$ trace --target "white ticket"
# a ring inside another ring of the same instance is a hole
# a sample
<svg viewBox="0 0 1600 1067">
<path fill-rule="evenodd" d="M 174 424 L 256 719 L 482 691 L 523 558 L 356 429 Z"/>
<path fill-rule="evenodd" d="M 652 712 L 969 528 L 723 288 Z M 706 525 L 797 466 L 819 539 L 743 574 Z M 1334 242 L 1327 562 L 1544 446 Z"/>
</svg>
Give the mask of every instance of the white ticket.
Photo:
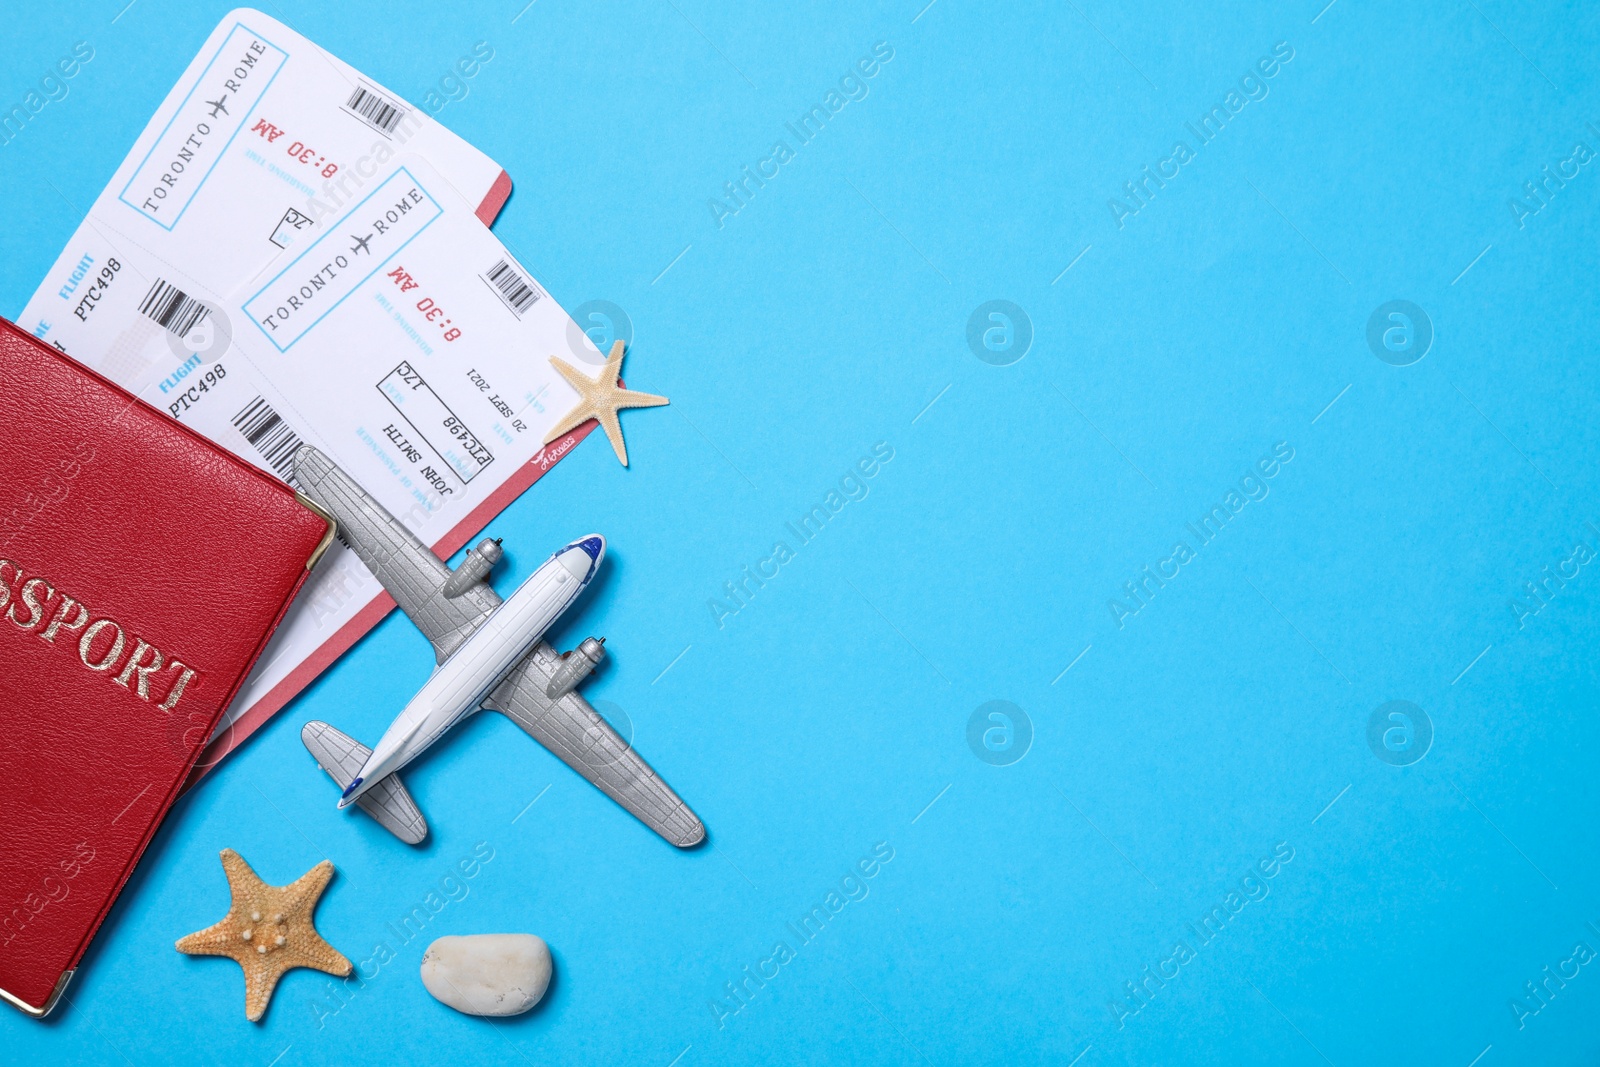
<svg viewBox="0 0 1600 1067">
<path fill-rule="evenodd" d="M 384 88 L 260 11 L 241 8 L 224 17 L 154 115 L 21 315 L 18 324 L 128 388 L 139 390 L 174 356 L 198 352 L 209 358 L 228 349 L 216 313 L 233 290 L 275 258 L 290 255 L 389 178 L 400 150 L 425 156 L 488 225 L 510 193 L 510 180 L 498 164 Z"/>
<path fill-rule="evenodd" d="M 589 373 L 605 359 L 554 300 L 479 220 L 437 169 L 418 156 L 405 156 L 357 202 L 238 291 L 218 318 L 232 339 L 222 357 L 209 362 L 196 355 L 169 357 L 143 392 L 143 398 L 265 470 L 287 478 L 301 442 L 321 448 L 421 538 L 448 556 L 577 442 L 573 436 L 543 448 L 543 437 L 579 398 L 548 362 L 554 354 Z M 206 758 L 208 766 L 236 745 L 373 625 L 392 604 L 355 554 L 337 544 L 319 564 L 224 721 Z"/>
</svg>

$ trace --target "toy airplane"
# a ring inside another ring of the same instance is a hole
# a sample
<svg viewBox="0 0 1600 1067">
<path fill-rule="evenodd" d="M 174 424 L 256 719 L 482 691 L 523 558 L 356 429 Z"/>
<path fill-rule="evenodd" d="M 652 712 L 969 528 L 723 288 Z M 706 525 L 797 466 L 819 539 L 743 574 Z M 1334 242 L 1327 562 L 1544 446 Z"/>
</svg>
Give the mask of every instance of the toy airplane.
<svg viewBox="0 0 1600 1067">
<path fill-rule="evenodd" d="M 296 452 L 294 476 L 304 493 L 335 517 L 340 535 L 433 645 L 438 667 L 372 750 L 323 722 L 308 722 L 300 735 L 309 752 L 343 790 L 339 808 L 355 804 L 401 840 L 416 845 L 428 834 L 426 822 L 396 773 L 455 725 L 482 707 L 499 711 L 676 847 L 690 847 L 705 838 L 704 824 L 574 689 L 604 656 L 603 640 L 587 639 L 573 652 L 559 654 L 540 638 L 593 579 L 604 556 L 605 539 L 595 534 L 560 549 L 504 601 L 485 580 L 503 552 L 497 539 L 482 540 L 453 571 L 322 452 L 307 444 Z"/>
</svg>

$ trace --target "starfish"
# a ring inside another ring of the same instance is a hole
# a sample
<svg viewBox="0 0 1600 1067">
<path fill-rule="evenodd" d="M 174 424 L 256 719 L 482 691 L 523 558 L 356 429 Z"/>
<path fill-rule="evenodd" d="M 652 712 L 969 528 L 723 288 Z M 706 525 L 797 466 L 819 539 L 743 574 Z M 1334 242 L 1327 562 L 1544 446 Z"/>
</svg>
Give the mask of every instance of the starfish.
<svg viewBox="0 0 1600 1067">
<path fill-rule="evenodd" d="M 217 924 L 176 941 L 177 950 L 192 955 L 226 956 L 238 962 L 244 971 L 246 1017 L 253 1022 L 262 1018 L 280 977 L 291 968 L 305 967 L 342 977 L 352 973 L 352 963 L 324 940 L 315 929 L 312 914 L 335 869 L 327 859 L 286 887 L 267 885 L 237 852 L 226 848 L 219 854 L 233 895 L 229 914 Z"/>
<path fill-rule="evenodd" d="M 627 467 L 628 458 L 617 413 L 619 409 L 660 406 L 670 403 L 666 397 L 626 390 L 617 383 L 624 352 L 624 342 L 617 340 L 598 378 L 592 379 L 554 356 L 550 357 L 551 364 L 579 394 L 579 401 L 545 437 L 544 443 L 548 444 L 589 419 L 595 419 L 605 431 L 621 464 Z"/>
</svg>

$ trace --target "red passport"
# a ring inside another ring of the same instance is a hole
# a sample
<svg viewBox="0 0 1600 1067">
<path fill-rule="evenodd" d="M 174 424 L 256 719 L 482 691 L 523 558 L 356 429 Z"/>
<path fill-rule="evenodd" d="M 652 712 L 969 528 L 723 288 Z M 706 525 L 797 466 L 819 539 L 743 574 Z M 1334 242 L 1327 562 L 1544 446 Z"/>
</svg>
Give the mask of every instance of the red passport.
<svg viewBox="0 0 1600 1067">
<path fill-rule="evenodd" d="M 332 534 L 332 523 L 287 487 L 0 318 L 0 680 L 0 808 L 5 815 L 0 843 L 0 997 L 34 1016 L 51 1010 L 225 710 Z"/>
</svg>

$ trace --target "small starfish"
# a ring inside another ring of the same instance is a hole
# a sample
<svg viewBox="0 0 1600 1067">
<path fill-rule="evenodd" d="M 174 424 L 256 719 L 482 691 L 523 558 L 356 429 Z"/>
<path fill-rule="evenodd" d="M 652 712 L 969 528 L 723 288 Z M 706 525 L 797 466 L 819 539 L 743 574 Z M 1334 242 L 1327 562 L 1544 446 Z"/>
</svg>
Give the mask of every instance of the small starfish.
<svg viewBox="0 0 1600 1067">
<path fill-rule="evenodd" d="M 544 443 L 548 444 L 589 419 L 595 419 L 605 431 L 621 464 L 628 466 L 627 453 L 617 415 L 618 409 L 661 406 L 670 403 L 666 397 L 626 390 L 617 381 L 624 352 L 624 342 L 617 340 L 598 378 L 593 379 L 553 356 L 549 360 L 555 368 L 579 394 L 579 401 L 545 437 Z"/>
<path fill-rule="evenodd" d="M 286 887 L 267 885 L 235 850 L 224 848 L 220 857 L 231 889 L 232 903 L 227 917 L 210 927 L 176 941 L 177 950 L 192 955 L 226 956 L 238 962 L 245 973 L 246 1017 L 253 1022 L 262 1018 L 280 977 L 291 968 L 305 967 L 342 977 L 352 973 L 352 963 L 318 935 L 311 916 L 335 869 L 327 859 Z"/>
</svg>

